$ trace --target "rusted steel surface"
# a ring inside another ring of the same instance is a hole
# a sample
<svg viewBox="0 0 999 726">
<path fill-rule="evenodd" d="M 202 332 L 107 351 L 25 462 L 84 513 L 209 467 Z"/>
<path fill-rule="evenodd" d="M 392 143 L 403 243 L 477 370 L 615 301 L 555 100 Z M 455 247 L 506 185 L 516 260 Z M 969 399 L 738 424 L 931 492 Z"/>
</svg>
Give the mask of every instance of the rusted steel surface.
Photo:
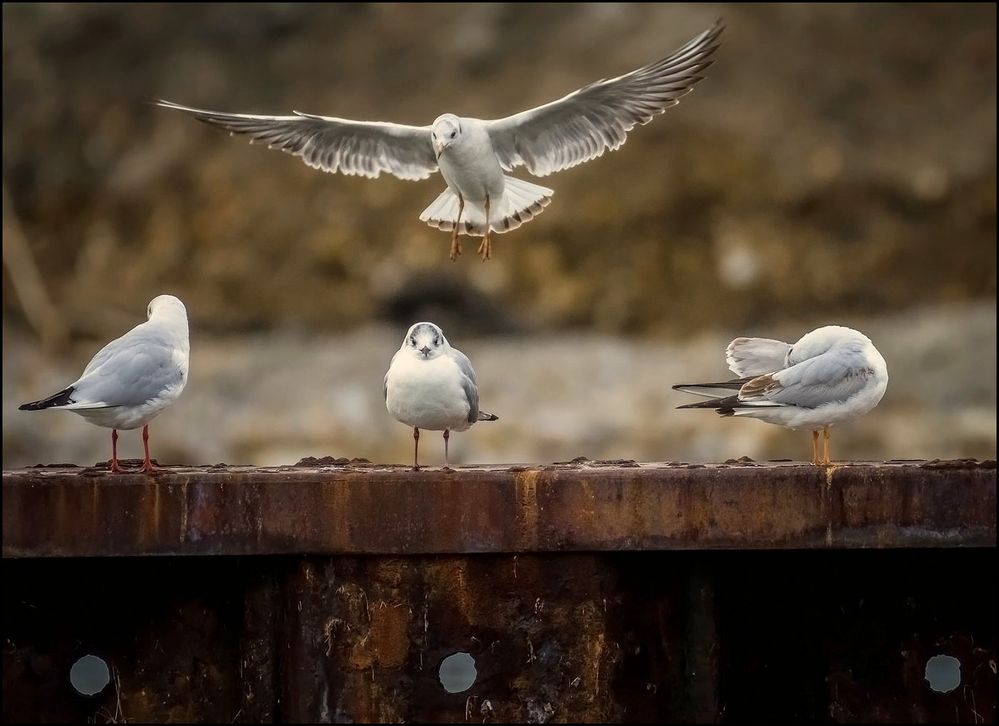
<svg viewBox="0 0 999 726">
<path fill-rule="evenodd" d="M 3 562 L 3 713 L 5 722 L 452 722 L 625 722 L 638 723 L 709 722 L 996 722 L 996 548 L 792 551 L 694 551 L 397 556 L 167 557 L 14 560 Z M 116 681 L 94 697 L 79 696 L 69 685 L 70 666 L 84 654 L 97 654 L 113 668 Z M 473 657 L 476 672 L 465 690 L 449 694 L 441 684 L 441 661 L 457 652 Z M 934 691 L 923 675 L 928 659 L 944 653 L 960 662 L 959 682 L 946 692 Z"/>
<path fill-rule="evenodd" d="M 773 549 L 822 548 L 995 546 L 996 542 L 996 470 L 994 461 L 900 462 L 843 465 L 826 470 L 806 465 L 734 461 L 724 465 L 646 464 L 579 461 L 547 466 L 413 470 L 340 460 L 334 464 L 259 469 L 246 467 L 169 468 L 156 475 L 109 475 L 104 468 L 37 468 L 3 473 L 3 557 L 250 554 L 418 554 L 745 548 Z"/>
</svg>

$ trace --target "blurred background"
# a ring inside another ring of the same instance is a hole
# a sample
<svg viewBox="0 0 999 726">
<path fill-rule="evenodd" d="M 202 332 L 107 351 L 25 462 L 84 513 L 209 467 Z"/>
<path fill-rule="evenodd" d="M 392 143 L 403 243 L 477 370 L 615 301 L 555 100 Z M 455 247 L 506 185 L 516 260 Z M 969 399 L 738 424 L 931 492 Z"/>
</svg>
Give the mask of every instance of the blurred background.
<svg viewBox="0 0 999 726">
<path fill-rule="evenodd" d="M 291 464 L 301 457 L 331 455 L 407 463 L 413 435 L 383 409 L 382 378 L 410 323 L 430 318 L 470 357 L 478 373 L 482 406 L 501 418 L 452 438 L 452 463 L 553 462 L 575 457 L 713 461 L 739 457 L 807 459 L 809 433 L 674 408 L 691 399 L 669 389 L 675 383 L 726 377 L 723 348 L 736 334 L 794 339 L 817 326 L 837 322 L 866 332 L 887 359 L 891 380 L 881 405 L 863 419 L 833 431 L 833 457 L 857 459 L 996 457 L 996 10 L 994 5 L 605 5 L 3 5 L 3 467 L 43 463 L 91 464 L 109 457 L 109 433 L 69 413 L 19 413 L 16 405 L 53 393 L 74 380 L 99 347 L 143 320 L 149 299 L 167 291 L 184 299 L 191 317 L 192 371 L 184 396 L 151 425 L 152 455 L 162 463 Z M 419 213 L 445 186 L 439 176 L 418 183 L 331 175 L 149 103 L 158 98 L 230 112 L 285 114 L 292 111 L 427 125 L 442 111 L 486 118 L 510 115 L 667 55 L 720 17 L 727 25 L 714 66 L 678 106 L 633 131 L 622 149 L 542 181 L 556 192 L 543 216 L 494 241 L 494 260 L 479 262 L 472 239 L 456 263 L 447 261 L 449 235 L 419 223 Z M 439 464 L 443 448 L 437 435 L 424 438 L 423 463 Z M 119 442 L 125 457 L 141 456 L 140 436 L 131 431 Z"/>
</svg>

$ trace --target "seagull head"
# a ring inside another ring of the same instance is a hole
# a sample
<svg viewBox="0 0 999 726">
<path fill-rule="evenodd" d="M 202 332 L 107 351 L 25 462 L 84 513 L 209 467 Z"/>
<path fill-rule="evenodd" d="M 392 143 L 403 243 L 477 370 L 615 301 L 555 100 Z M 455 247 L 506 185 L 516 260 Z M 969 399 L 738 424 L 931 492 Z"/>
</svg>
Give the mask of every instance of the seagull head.
<svg viewBox="0 0 999 726">
<path fill-rule="evenodd" d="M 431 128 L 431 140 L 435 155 L 439 159 L 442 153 L 450 146 L 456 142 L 461 138 L 461 126 L 460 119 L 453 114 L 443 114 L 436 119 Z"/>
<path fill-rule="evenodd" d="M 445 353 L 448 344 L 440 328 L 435 324 L 428 322 L 420 322 L 411 326 L 402 344 L 402 348 L 409 351 L 411 355 L 421 360 L 431 360 Z"/>
<path fill-rule="evenodd" d="M 187 314 L 186 307 L 180 299 L 172 295 L 166 294 L 158 296 L 151 300 L 147 307 L 147 319 L 152 319 L 154 315 L 160 316 L 165 315 L 187 318 Z"/>
</svg>

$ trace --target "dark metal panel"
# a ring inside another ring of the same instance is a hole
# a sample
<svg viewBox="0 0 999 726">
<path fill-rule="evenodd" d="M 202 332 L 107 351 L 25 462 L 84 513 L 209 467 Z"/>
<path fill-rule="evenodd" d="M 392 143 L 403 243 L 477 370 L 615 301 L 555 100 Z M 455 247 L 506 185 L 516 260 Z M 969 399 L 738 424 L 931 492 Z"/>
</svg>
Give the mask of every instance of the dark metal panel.
<svg viewBox="0 0 999 726">
<path fill-rule="evenodd" d="M 4 562 L 3 617 L 3 714 L 6 722 L 104 721 L 157 722 L 635 722 L 995 722 L 995 548 L 793 551 L 685 551 L 446 556 L 29 559 Z M 71 664 L 83 653 L 97 653 L 116 670 L 116 684 L 92 699 L 75 694 L 67 682 Z M 440 683 L 439 664 L 456 651 L 473 656 L 477 673 L 468 690 L 449 694 Z M 949 692 L 934 692 L 924 677 L 927 659 L 942 653 L 960 661 L 960 684 Z"/>
</svg>

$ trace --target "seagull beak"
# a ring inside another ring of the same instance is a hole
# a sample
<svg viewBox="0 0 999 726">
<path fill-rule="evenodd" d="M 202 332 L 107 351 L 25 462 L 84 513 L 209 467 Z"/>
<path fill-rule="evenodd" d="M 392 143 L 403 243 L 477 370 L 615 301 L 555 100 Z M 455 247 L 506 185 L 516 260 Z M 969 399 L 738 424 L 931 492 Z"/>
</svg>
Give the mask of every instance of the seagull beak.
<svg viewBox="0 0 999 726">
<path fill-rule="evenodd" d="M 440 157 L 443 152 L 444 148 L 443 144 L 436 140 L 432 140 L 432 146 L 435 154 L 435 158 L 439 160 Z"/>
<path fill-rule="evenodd" d="M 430 348 L 426 346 L 425 346 L 420 349 L 420 352 L 426 357 L 428 356 L 430 352 Z"/>
</svg>

